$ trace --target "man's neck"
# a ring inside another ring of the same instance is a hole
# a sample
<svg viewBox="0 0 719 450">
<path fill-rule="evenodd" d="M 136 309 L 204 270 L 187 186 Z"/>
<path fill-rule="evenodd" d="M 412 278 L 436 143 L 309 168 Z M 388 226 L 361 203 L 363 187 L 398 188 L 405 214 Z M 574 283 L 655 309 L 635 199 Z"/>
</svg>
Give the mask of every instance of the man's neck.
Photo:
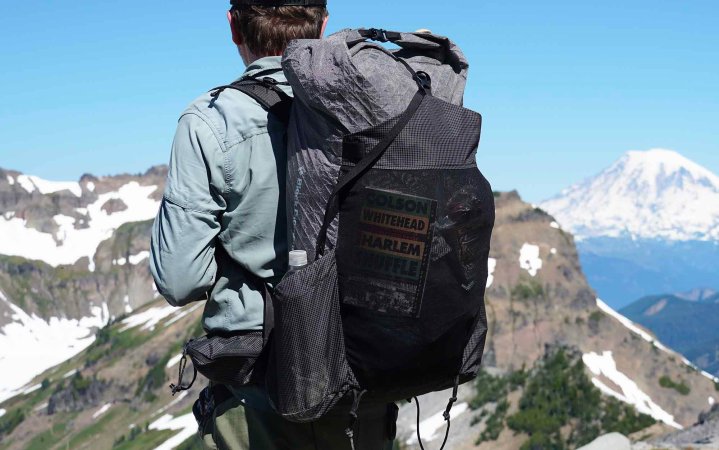
<svg viewBox="0 0 719 450">
<path fill-rule="evenodd" d="M 273 54 L 257 55 L 255 54 L 244 45 L 242 45 L 237 47 L 246 67 L 248 67 L 256 61 L 265 57 L 272 56 L 280 56 L 283 54 L 279 54 L 271 55 Z"/>
</svg>

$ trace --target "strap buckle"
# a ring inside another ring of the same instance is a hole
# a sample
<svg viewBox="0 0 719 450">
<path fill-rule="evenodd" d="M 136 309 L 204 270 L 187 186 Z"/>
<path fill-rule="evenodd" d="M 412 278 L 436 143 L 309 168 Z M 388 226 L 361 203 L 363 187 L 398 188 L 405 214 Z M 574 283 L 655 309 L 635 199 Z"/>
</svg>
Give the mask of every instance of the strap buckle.
<svg viewBox="0 0 719 450">
<path fill-rule="evenodd" d="M 418 71 L 413 77 L 420 87 L 429 92 L 431 92 L 432 87 L 432 83 L 431 78 L 429 74 L 423 71 Z"/>
<path fill-rule="evenodd" d="M 368 31 L 369 33 L 369 38 L 376 41 L 382 42 L 384 43 L 389 41 L 389 40 L 387 36 L 387 31 L 383 29 L 370 28 Z"/>
</svg>

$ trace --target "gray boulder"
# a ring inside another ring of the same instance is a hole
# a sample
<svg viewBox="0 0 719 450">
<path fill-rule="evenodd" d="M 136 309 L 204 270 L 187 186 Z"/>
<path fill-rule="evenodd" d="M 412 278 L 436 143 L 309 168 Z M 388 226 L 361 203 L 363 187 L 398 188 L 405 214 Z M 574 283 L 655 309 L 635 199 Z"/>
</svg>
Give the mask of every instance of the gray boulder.
<svg viewBox="0 0 719 450">
<path fill-rule="evenodd" d="M 600 436 L 590 443 L 578 449 L 579 450 L 632 450 L 630 439 L 619 433 L 614 432 Z"/>
</svg>

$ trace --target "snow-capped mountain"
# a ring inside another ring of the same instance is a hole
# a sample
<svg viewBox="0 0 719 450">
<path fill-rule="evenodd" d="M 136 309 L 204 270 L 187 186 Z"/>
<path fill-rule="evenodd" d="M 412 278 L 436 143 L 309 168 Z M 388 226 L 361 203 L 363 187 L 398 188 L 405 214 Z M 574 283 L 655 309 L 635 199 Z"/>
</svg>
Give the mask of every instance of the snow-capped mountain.
<svg viewBox="0 0 719 450">
<path fill-rule="evenodd" d="M 597 237 L 622 237 L 684 241 L 692 240 L 719 241 L 719 177 L 707 169 L 691 161 L 673 150 L 653 149 L 646 151 L 629 151 L 613 164 L 598 175 L 568 188 L 555 197 L 541 204 L 542 208 L 554 215 L 564 228 L 573 232 L 578 239 Z"/>
</svg>

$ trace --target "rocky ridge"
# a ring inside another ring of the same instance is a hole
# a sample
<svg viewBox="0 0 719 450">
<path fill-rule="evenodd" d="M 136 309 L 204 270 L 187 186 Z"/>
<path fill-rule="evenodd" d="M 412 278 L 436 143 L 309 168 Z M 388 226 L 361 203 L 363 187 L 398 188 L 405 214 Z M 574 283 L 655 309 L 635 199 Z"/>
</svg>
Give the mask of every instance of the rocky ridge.
<svg viewBox="0 0 719 450">
<path fill-rule="evenodd" d="M 101 318 L 96 328 L 110 322 L 97 337 L 88 337 L 84 350 L 40 374 L 10 399 L 0 400 L 2 440 L 0 449 L 31 448 L 43 435 L 45 448 L 109 448 L 122 439 L 124 448 L 150 448 L 193 427 L 188 409 L 197 390 L 178 400 L 168 397 L 164 388 L 176 373 L 180 344 L 191 335 L 203 332 L 198 327 L 201 302 L 179 311 L 165 305 L 161 299 L 154 300 L 146 264 L 130 264 L 129 257 L 147 250 L 148 222 L 121 225 L 108 240 L 103 241 L 94 254 L 95 273 L 83 265 L 57 266 L 16 258 L 9 268 L 25 264 L 30 276 L 25 286 L 13 276 L 0 277 L 0 292 L 6 293 L 4 302 L 16 317 L 18 292 L 25 292 L 29 318 L 40 317 L 44 308 L 29 294 L 54 285 L 60 277 L 58 271 L 76 271 L 97 285 L 117 279 L 116 294 L 107 294 L 109 311 L 95 310 Z M 719 396 L 712 380 L 650 335 L 597 300 L 582 273 L 572 235 L 562 229 L 549 214 L 522 201 L 516 192 L 496 194 L 497 220 L 492 245 L 487 305 L 490 327 L 484 365 L 489 370 L 507 374 L 530 367 L 544 355 L 547 346 L 568 346 L 580 352 L 590 381 L 606 395 L 619 399 L 673 428 L 691 426 L 698 414 L 709 408 L 708 399 Z M 455 406 L 449 448 L 473 448 L 478 435 L 488 426 L 483 419 L 478 421 L 467 405 L 475 393 L 471 384 L 462 387 L 459 403 Z M 435 393 L 422 398 L 422 426 L 431 429 L 423 440 L 431 445 L 443 435 L 441 413 L 446 405 L 447 393 Z M 516 435 L 505 427 L 496 441 L 482 443 L 480 448 L 518 448 L 528 436 Z M 417 448 L 411 437 L 414 418 L 411 404 L 402 410 L 401 444 L 408 448 Z M 84 380 L 99 380 L 79 402 L 72 403 L 72 377 L 79 370 Z M 82 297 L 96 295 L 77 287 L 67 295 L 79 303 L 78 314 L 82 316 Z M 687 393 L 662 386 L 658 380 L 663 377 L 691 387 Z M 130 312 L 125 312 L 124 294 L 135 284 L 139 286 Z M 61 410 L 48 411 L 51 396 Z M 509 397 L 511 408 L 517 408 L 518 398 Z M 61 289 L 81 285 L 71 281 Z M 45 310 L 59 312 L 61 308 L 50 306 Z M 154 303 L 139 307 L 143 299 Z"/>
<path fill-rule="evenodd" d="M 84 174 L 78 182 L 52 182 L 17 172 L 0 169 L 0 293 L 0 370 L 8 375 L 0 379 L 0 400 L 31 387 L 25 384 L 36 374 L 74 355 L 92 343 L 96 330 L 115 318 L 127 314 L 158 297 L 147 266 L 151 220 L 157 212 L 167 172 L 167 167 L 157 165 L 143 174 L 100 177 Z"/>
</svg>

